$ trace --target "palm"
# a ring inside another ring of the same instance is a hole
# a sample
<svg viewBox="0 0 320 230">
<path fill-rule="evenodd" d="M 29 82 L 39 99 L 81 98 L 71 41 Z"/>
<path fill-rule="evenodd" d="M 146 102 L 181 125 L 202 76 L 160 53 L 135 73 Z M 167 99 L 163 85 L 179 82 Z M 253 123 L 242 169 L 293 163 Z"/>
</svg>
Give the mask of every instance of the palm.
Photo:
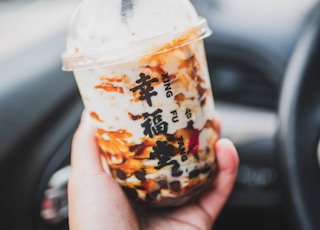
<svg viewBox="0 0 320 230">
<path fill-rule="evenodd" d="M 217 215 L 220 211 L 222 207 L 223 196 L 220 200 L 216 205 L 211 203 L 207 203 L 209 198 L 212 202 L 218 194 L 210 192 L 216 189 L 212 186 L 208 190 L 201 199 L 180 207 L 174 207 L 163 209 L 146 209 L 143 207 L 135 208 L 135 210 L 138 210 L 138 214 L 142 229 L 151 229 L 155 230 L 160 229 L 184 229 L 188 230 L 197 229 L 211 229 L 213 223 Z M 210 209 L 215 211 L 210 211 Z"/>
<path fill-rule="evenodd" d="M 237 153 L 231 142 L 227 140 L 221 140 L 217 142 L 216 147 L 217 158 L 219 170 L 214 180 L 204 193 L 199 200 L 177 208 L 159 209 L 148 209 L 144 206 L 135 204 L 131 205 L 127 198 L 119 186 L 111 176 L 107 167 L 104 167 L 99 154 L 99 150 L 95 142 L 93 132 L 89 122 L 83 121 L 74 138 L 72 149 L 72 170 L 68 188 L 69 202 L 69 221 L 71 230 L 104 229 L 150 229 L 154 230 L 159 229 L 211 229 L 212 225 L 220 212 L 230 193 L 235 180 L 238 164 L 238 158 Z"/>
<path fill-rule="evenodd" d="M 211 219 L 200 206 L 196 203 L 183 208 L 176 209 L 170 210 L 170 209 L 158 211 L 152 210 L 152 214 L 145 214 L 140 217 L 142 224 L 142 229 L 154 229 L 152 230 L 161 229 L 191 229 L 189 230 L 196 229 L 210 229 L 211 223 Z"/>
</svg>

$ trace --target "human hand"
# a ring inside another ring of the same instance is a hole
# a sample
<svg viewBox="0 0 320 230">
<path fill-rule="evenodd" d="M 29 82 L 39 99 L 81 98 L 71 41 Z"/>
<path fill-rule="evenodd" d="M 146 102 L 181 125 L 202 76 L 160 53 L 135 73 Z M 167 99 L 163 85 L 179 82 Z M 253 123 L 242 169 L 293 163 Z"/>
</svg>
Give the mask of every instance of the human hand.
<svg viewBox="0 0 320 230">
<path fill-rule="evenodd" d="M 96 143 L 94 132 L 87 114 L 84 113 L 73 140 L 71 158 L 71 162 L 72 168 L 68 186 L 69 210 L 69 222 L 70 230 L 96 230 L 117 229 L 117 230 L 138 229 L 210 229 L 217 218 L 227 199 L 232 189 L 236 177 L 239 160 L 235 147 L 228 139 L 220 139 L 215 145 L 219 170 L 215 178 L 207 189 L 198 200 L 176 208 L 164 209 L 150 209 L 130 202 L 118 184 L 113 178 L 103 159 L 102 161 L 99 149 Z"/>
</svg>

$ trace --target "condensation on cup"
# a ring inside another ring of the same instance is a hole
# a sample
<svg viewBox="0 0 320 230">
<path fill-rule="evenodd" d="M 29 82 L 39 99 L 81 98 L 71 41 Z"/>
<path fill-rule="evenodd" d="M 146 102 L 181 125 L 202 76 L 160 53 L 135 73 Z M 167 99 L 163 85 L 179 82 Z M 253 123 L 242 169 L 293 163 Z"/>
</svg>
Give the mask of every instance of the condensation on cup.
<svg viewBox="0 0 320 230">
<path fill-rule="evenodd" d="M 205 19 L 199 16 L 189 0 L 88 0 L 79 5 L 72 18 L 67 39 L 67 49 L 63 56 L 63 69 L 73 72 L 86 109 L 90 113 L 96 132 L 97 142 L 113 176 L 130 198 L 157 207 L 180 205 L 196 197 L 214 177 L 217 167 L 214 145 L 219 136 L 214 121 L 214 105 L 203 42 L 203 38 L 212 34 Z"/>
</svg>

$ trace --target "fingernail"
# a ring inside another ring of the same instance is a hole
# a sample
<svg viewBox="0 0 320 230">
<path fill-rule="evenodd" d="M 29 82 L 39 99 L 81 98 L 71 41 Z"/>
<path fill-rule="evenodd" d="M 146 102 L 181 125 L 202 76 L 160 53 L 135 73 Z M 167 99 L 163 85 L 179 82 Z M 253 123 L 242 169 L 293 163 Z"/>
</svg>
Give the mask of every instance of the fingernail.
<svg viewBox="0 0 320 230">
<path fill-rule="evenodd" d="M 236 148 L 233 142 L 230 140 L 226 138 L 221 138 L 219 141 L 219 148 L 225 148 L 227 145 L 229 149 L 230 147 L 234 149 L 235 151 L 236 149 Z"/>
</svg>

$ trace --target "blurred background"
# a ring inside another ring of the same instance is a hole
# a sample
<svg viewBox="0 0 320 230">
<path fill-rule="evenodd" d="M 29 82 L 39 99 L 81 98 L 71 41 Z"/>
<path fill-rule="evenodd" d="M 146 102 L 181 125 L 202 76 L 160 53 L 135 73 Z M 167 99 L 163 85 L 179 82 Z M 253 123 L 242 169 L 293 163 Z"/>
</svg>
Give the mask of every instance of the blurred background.
<svg viewBox="0 0 320 230">
<path fill-rule="evenodd" d="M 65 191 L 68 177 L 70 146 L 73 133 L 78 123 L 81 111 L 83 107 L 72 74 L 61 71 L 61 54 L 65 49 L 65 45 L 68 22 L 80 0 L 0 0 L 0 183 L 2 184 L 0 192 L 0 229 L 25 230 L 67 229 L 67 199 Z M 222 123 L 222 136 L 227 137 L 234 141 L 239 152 L 241 163 L 236 183 L 232 194 L 214 229 L 232 229 L 239 227 L 246 229 L 291 229 L 279 180 L 279 171 L 277 163 L 276 138 L 279 119 L 278 114 L 279 97 L 287 65 L 296 43 L 305 27 L 306 23 L 318 0 L 278 0 L 192 0 L 199 14 L 206 17 L 214 34 L 205 41 L 212 86 L 217 110 Z"/>
</svg>

